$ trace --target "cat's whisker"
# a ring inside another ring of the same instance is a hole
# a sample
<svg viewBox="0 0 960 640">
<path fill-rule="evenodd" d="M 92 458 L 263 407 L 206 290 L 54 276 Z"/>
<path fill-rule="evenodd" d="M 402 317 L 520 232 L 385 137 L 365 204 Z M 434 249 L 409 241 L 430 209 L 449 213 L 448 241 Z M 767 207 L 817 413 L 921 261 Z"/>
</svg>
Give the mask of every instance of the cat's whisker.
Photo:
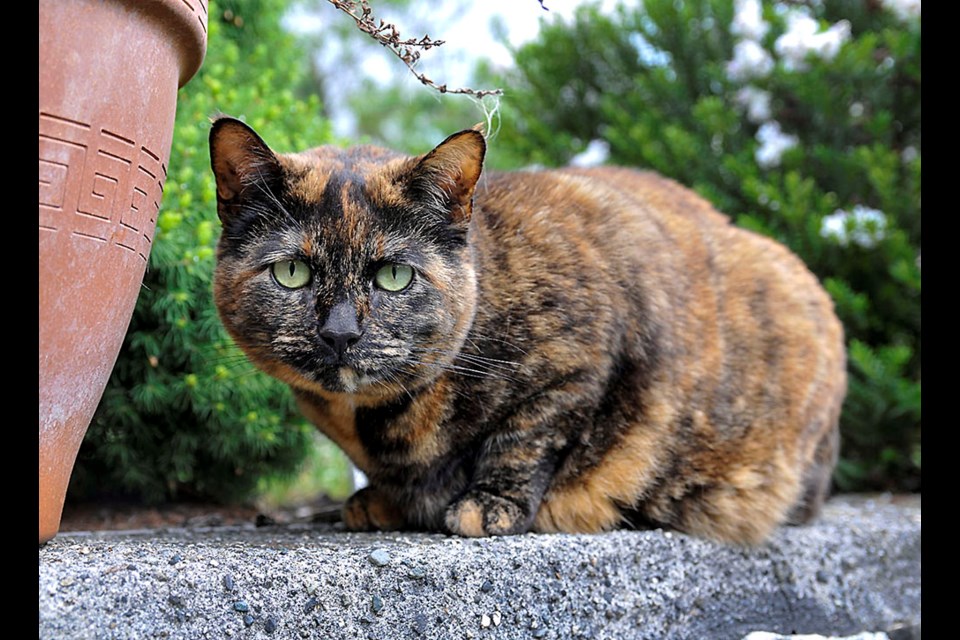
<svg viewBox="0 0 960 640">
<path fill-rule="evenodd" d="M 422 373 L 418 371 L 414 365 L 417 363 L 410 363 L 405 367 L 403 368 L 403 372 L 410 376 L 417 377 Z M 471 394 L 464 390 L 456 387 L 451 388 L 453 394 L 457 397 L 468 399 L 472 397 Z M 407 391 L 407 395 L 411 399 L 415 398 L 411 391 Z"/>
<path fill-rule="evenodd" d="M 431 348 L 420 348 L 418 351 L 422 353 L 439 354 L 448 358 L 453 361 L 462 360 L 467 366 L 465 368 L 475 371 L 483 371 L 493 375 L 498 375 L 504 379 L 517 380 L 508 374 L 517 374 L 522 367 L 522 363 L 492 359 L 483 357 Z"/>
<path fill-rule="evenodd" d="M 457 359 L 463 360 L 472 364 L 485 366 L 493 370 L 500 370 L 516 372 L 523 367 L 522 363 L 485 358 L 477 357 L 462 353 L 457 355 Z"/>
<path fill-rule="evenodd" d="M 497 377 L 482 371 L 475 371 L 452 365 L 441 363 L 413 360 L 410 364 L 429 368 L 446 372 L 458 373 L 469 377 L 480 378 Z M 414 376 L 419 373 L 414 368 L 411 372 Z"/>
<path fill-rule="evenodd" d="M 253 368 L 253 366 L 248 358 L 243 354 L 224 354 L 209 358 L 209 362 L 215 365 L 220 365 L 230 367 L 240 367 Z"/>
<path fill-rule="evenodd" d="M 258 203 L 251 203 L 247 205 L 247 209 L 252 212 L 267 219 L 272 223 L 276 223 L 282 220 L 284 216 L 293 220 L 292 216 L 284 209 L 279 210 L 275 207 L 271 207 Z"/>
<path fill-rule="evenodd" d="M 430 367 L 470 377 L 495 379 L 499 379 L 514 382 L 519 382 L 519 379 L 493 371 L 456 365 L 449 363 L 421 361 L 412 361 L 416 364 L 423 366 Z"/>
<path fill-rule="evenodd" d="M 373 380 L 374 384 L 378 384 L 388 390 L 392 390 L 391 384 L 400 387 L 401 391 L 411 399 L 413 398 L 413 394 L 402 382 L 399 376 L 390 371 L 385 371 L 380 375 L 384 376 L 385 380 Z"/>
<path fill-rule="evenodd" d="M 514 361 L 491 358 L 483 356 L 453 351 L 434 348 L 426 348 L 422 347 L 420 348 L 431 352 L 440 353 L 452 357 L 490 365 L 502 366 L 508 368 L 514 369 L 522 367 L 522 363 Z"/>
<path fill-rule="evenodd" d="M 528 355 L 529 352 L 515 344 L 503 339 L 487 336 L 486 336 L 475 329 L 471 331 L 471 336 L 466 339 L 466 342 L 470 343 L 477 351 L 482 352 L 481 347 L 477 344 L 477 340 L 482 341 L 499 343 L 511 349 L 513 349 L 524 355 Z"/>
<path fill-rule="evenodd" d="M 259 180 L 255 183 L 262 193 L 264 193 L 277 207 L 278 211 L 282 212 L 290 221 L 299 226 L 299 223 L 289 211 L 285 208 L 283 204 L 272 191 L 266 181 L 261 175 Z M 258 175 L 260 172 L 258 167 L 258 169 Z"/>
</svg>

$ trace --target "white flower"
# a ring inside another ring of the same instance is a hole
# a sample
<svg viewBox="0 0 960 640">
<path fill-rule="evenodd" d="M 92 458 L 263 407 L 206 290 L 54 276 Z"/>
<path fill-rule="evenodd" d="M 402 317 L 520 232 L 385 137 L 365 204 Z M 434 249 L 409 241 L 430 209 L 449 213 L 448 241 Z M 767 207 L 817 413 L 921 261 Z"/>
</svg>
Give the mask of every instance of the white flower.
<svg viewBox="0 0 960 640">
<path fill-rule="evenodd" d="M 851 243 L 867 248 L 873 247 L 884 238 L 887 222 L 886 216 L 882 211 L 866 207 L 862 205 L 855 205 L 851 211 L 838 210 L 822 219 L 820 233 L 822 237 L 834 240 L 843 247 Z"/>
<path fill-rule="evenodd" d="M 610 151 L 609 145 L 606 141 L 600 140 L 592 140 L 587 146 L 585 150 L 571 158 L 569 162 L 570 166 L 579 167 L 593 167 L 603 165 L 609 157 Z"/>
<path fill-rule="evenodd" d="M 902 162 L 906 163 L 910 163 L 914 161 L 919 155 L 919 151 L 913 146 L 911 145 L 906 147 L 902 150 L 901 155 Z"/>
<path fill-rule="evenodd" d="M 765 77 L 772 71 L 774 63 L 770 54 L 756 42 L 751 40 L 741 40 L 734 46 L 734 58 L 727 65 L 728 76 L 735 81 L 741 81 Z"/>
<path fill-rule="evenodd" d="M 789 70 L 805 70 L 807 56 L 811 54 L 828 61 L 834 58 L 843 44 L 850 38 L 851 30 L 849 21 L 842 20 L 820 33 L 818 22 L 805 13 L 794 11 L 787 18 L 788 25 L 787 31 L 776 40 L 774 47 L 776 52 L 783 58 L 785 67 Z"/>
<path fill-rule="evenodd" d="M 921 0 L 882 0 L 882 4 L 897 15 L 900 20 L 905 21 L 915 18 L 921 18 Z"/>
<path fill-rule="evenodd" d="M 747 117 L 751 122 L 760 123 L 770 119 L 771 115 L 771 94 L 754 86 L 747 86 L 740 89 L 735 95 L 735 99 L 738 104 L 746 108 L 747 112 Z"/>
<path fill-rule="evenodd" d="M 769 24 L 763 20 L 760 0 L 735 0 L 735 14 L 731 26 L 731 32 L 735 35 L 747 40 L 759 41 L 765 36 L 769 29 Z"/>
<path fill-rule="evenodd" d="M 851 34 L 851 25 L 849 21 L 845 20 L 841 20 L 827 29 L 827 31 L 818 34 L 813 38 L 814 52 L 823 60 L 829 61 L 835 58 L 844 43 L 850 40 Z"/>
<path fill-rule="evenodd" d="M 756 138 L 760 145 L 755 154 L 756 161 L 763 168 L 771 168 L 779 166 L 783 153 L 797 145 L 799 141 L 796 136 L 783 133 L 778 122 L 772 121 L 763 124 L 756 133 Z"/>
<path fill-rule="evenodd" d="M 819 27 L 818 22 L 805 13 L 794 11 L 787 16 L 787 31 L 775 40 L 774 48 L 777 53 L 785 59 L 785 63 L 789 66 L 802 64 L 810 50 L 809 43 L 810 38 L 814 37 Z"/>
</svg>

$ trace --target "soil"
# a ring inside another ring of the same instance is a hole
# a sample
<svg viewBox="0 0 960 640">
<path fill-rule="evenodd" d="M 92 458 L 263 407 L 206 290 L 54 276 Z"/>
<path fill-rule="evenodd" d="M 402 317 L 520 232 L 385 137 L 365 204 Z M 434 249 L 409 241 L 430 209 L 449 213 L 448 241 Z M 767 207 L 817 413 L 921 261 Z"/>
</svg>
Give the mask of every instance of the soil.
<svg viewBox="0 0 960 640">
<path fill-rule="evenodd" d="M 339 522 L 342 503 L 321 495 L 319 498 L 309 503 L 279 507 L 260 507 L 253 505 L 225 505 L 209 503 L 175 503 L 156 506 L 117 502 L 69 503 L 65 505 L 59 531 L 137 530 L 171 528 L 205 528 L 223 526 L 260 526 L 301 522 Z M 920 494 L 845 494 L 842 499 L 849 504 L 866 503 L 920 505 Z"/>
<path fill-rule="evenodd" d="M 64 508 L 59 531 L 138 530 L 168 528 L 203 528 L 227 526 L 282 524 L 294 522 L 332 522 L 339 521 L 340 504 L 323 497 L 308 504 L 287 506 L 275 508 L 259 508 L 253 505 L 224 505 L 208 503 L 176 503 L 153 506 L 132 503 L 106 502 L 66 504 Z"/>
</svg>

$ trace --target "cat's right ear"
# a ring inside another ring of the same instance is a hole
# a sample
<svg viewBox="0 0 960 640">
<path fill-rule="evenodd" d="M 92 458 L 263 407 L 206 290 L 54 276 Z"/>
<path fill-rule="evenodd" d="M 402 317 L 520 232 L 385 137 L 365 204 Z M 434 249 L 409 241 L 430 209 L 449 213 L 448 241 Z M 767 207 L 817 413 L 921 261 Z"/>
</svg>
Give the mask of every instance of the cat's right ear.
<svg viewBox="0 0 960 640">
<path fill-rule="evenodd" d="M 453 223 L 462 225 L 469 223 L 472 213 L 472 205 L 474 192 L 481 173 L 486 147 L 484 136 L 476 127 L 449 136 L 429 153 L 422 157 L 407 178 L 409 187 L 416 197 L 442 203 L 449 213 L 449 218 Z"/>
<path fill-rule="evenodd" d="M 247 190 L 255 184 L 268 188 L 281 177 L 281 168 L 277 157 L 255 131 L 239 120 L 228 117 L 220 117 L 213 124 L 209 137 L 211 164 L 216 180 L 218 208 L 218 214 L 222 222 L 230 213 L 231 209 L 242 201 Z"/>
</svg>

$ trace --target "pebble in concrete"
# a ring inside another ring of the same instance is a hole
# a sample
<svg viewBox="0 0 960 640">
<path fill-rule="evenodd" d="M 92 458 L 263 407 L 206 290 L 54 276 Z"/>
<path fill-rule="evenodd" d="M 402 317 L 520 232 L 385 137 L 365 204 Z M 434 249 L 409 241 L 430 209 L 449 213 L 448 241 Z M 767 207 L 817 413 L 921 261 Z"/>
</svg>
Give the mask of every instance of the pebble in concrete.
<svg viewBox="0 0 960 640">
<path fill-rule="evenodd" d="M 421 613 L 417 613 L 414 617 L 413 624 L 413 629 L 417 635 L 422 636 L 426 635 L 427 629 L 427 619 L 425 614 Z"/>
<path fill-rule="evenodd" d="M 276 620 L 272 617 L 268 617 L 264 622 L 264 630 L 268 633 L 272 633 L 276 630 L 278 625 Z"/>
<path fill-rule="evenodd" d="M 389 564 L 392 558 L 387 550 L 381 549 L 376 549 L 368 555 L 368 561 L 372 564 L 379 567 L 383 567 Z"/>
</svg>

